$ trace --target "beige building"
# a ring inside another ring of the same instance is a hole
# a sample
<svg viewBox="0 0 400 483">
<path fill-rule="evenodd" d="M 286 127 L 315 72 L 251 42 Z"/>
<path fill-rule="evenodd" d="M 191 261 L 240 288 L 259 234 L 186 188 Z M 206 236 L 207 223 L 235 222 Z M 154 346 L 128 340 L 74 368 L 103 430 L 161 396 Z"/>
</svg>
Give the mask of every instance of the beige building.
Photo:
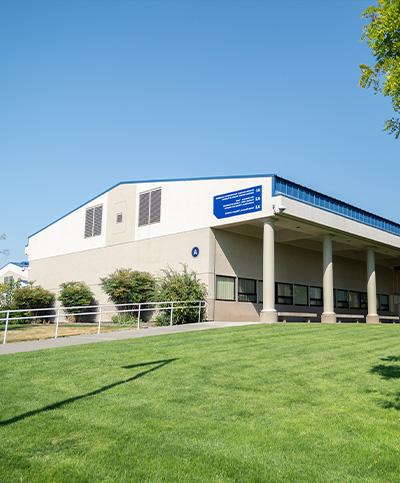
<svg viewBox="0 0 400 483">
<path fill-rule="evenodd" d="M 26 284 L 28 281 L 28 274 L 29 264 L 25 260 L 21 262 L 8 262 L 7 264 L 0 268 L 0 283 L 9 283 L 15 281 L 19 281 L 23 284 Z"/>
<path fill-rule="evenodd" d="M 100 303 L 108 301 L 99 284 L 100 278 L 121 267 L 128 267 L 158 274 L 166 265 L 179 270 L 183 263 L 196 271 L 208 288 L 208 317 L 215 320 L 252 320 L 277 321 L 279 312 L 296 314 L 291 320 L 304 319 L 299 314 L 317 314 L 316 320 L 327 322 L 351 319 L 351 314 L 370 322 L 377 322 L 399 312 L 400 278 L 400 225 L 275 175 L 257 175 L 220 178 L 207 178 L 180 180 L 156 180 L 120 183 L 67 214 L 29 237 L 27 248 L 30 265 L 30 279 L 55 292 L 64 281 L 82 280 L 90 285 Z"/>
</svg>

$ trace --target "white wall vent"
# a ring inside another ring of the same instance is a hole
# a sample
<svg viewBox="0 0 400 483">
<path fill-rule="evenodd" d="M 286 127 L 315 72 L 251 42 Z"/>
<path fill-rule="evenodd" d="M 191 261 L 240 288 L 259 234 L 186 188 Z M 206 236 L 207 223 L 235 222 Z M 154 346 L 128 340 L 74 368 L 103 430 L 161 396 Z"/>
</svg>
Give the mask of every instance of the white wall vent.
<svg viewBox="0 0 400 483">
<path fill-rule="evenodd" d="M 139 210 L 138 225 L 143 226 L 155 223 L 159 223 L 161 218 L 161 188 L 159 188 L 154 190 L 140 193 L 139 198 Z"/>
<path fill-rule="evenodd" d="M 98 206 L 91 207 L 86 209 L 85 222 L 85 229 L 84 234 L 85 238 L 101 235 L 102 227 L 102 219 L 103 205 L 96 205 Z"/>
</svg>

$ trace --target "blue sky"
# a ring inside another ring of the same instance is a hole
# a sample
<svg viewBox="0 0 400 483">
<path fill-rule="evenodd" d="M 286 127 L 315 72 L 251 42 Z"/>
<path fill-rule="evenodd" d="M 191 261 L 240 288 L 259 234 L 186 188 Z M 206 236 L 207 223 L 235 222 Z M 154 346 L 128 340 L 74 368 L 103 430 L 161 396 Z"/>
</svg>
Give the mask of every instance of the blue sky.
<svg viewBox="0 0 400 483">
<path fill-rule="evenodd" d="M 9 259 L 22 259 L 28 235 L 118 181 L 148 178 L 209 176 L 274 172 L 392 219 L 400 220 L 397 197 L 400 156 L 400 142 L 382 132 L 384 120 L 391 115 L 390 102 L 358 87 L 359 64 L 372 61 L 367 46 L 360 42 L 362 23 L 359 13 L 373 1 L 337 0 L 333 2 L 312 0 L 278 2 L 255 0 L 117 0 L 22 1 L 4 0 L 0 5 L 0 155 L 2 199 L 0 206 L 0 232 L 6 232 L 8 239 L 0 245 L 10 250 Z"/>
</svg>

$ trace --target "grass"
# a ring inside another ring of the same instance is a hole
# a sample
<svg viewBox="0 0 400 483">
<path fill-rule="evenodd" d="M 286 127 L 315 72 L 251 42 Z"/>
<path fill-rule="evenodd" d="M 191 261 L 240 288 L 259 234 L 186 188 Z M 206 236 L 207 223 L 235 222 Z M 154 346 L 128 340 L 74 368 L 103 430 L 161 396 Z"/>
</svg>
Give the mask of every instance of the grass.
<svg viewBox="0 0 400 483">
<path fill-rule="evenodd" d="M 95 344 L 12 355 L 0 357 L 1 388 L 0 395 L 0 481 L 58 482 L 63 481 L 172 481 L 275 481 L 341 481 L 398 481 L 400 472 L 400 333 L 397 325 L 368 326 L 356 323 L 327 326 L 316 324 L 284 324 L 269 326 L 251 326 Z"/>
</svg>

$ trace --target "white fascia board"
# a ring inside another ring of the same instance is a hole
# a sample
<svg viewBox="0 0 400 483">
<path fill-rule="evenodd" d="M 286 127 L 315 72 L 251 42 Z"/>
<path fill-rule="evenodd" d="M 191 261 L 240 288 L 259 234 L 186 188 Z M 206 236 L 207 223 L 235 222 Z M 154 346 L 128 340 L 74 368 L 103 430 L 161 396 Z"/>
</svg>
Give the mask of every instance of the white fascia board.
<svg viewBox="0 0 400 483">
<path fill-rule="evenodd" d="M 336 230 L 369 240 L 373 243 L 380 243 L 391 246 L 395 248 L 400 248 L 400 237 L 382 230 L 372 227 L 360 222 L 355 221 L 340 215 L 300 202 L 294 200 L 281 195 L 272 198 L 274 203 L 285 207 L 285 214 Z"/>
</svg>

